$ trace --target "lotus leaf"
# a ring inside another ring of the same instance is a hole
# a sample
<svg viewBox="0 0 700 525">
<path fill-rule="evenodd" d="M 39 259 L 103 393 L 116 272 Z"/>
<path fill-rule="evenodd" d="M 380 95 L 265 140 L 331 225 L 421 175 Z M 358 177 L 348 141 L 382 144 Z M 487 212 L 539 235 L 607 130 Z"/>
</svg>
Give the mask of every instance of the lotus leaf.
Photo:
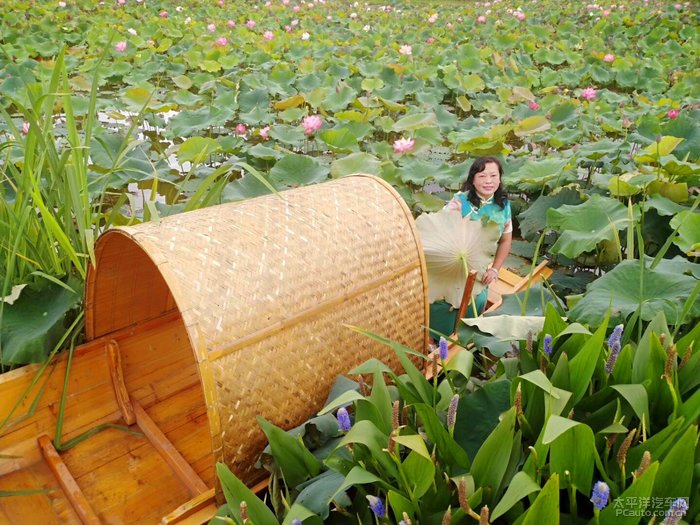
<svg viewBox="0 0 700 525">
<path fill-rule="evenodd" d="M 25 288 L 18 299 L 12 305 L 5 303 L 0 320 L 0 361 L 3 365 L 14 364 L 37 363 L 43 362 L 65 332 L 68 325 L 67 320 L 69 313 L 79 305 L 82 295 L 82 284 L 72 279 L 68 284 L 74 292 L 51 282 L 43 288 Z"/>
<path fill-rule="evenodd" d="M 678 228 L 678 235 L 673 242 L 684 252 L 688 254 L 700 251 L 700 213 L 685 210 L 675 215 L 670 222 L 670 226 L 675 229 Z"/>
<path fill-rule="evenodd" d="M 679 272 L 677 268 L 684 268 L 681 262 L 673 266 L 661 264 L 655 269 L 645 268 L 642 280 L 641 265 L 637 259 L 622 262 L 610 271 L 588 285 L 586 294 L 570 312 L 570 319 L 595 326 L 602 322 L 609 307 L 612 307 L 612 318 L 624 320 L 641 306 L 641 318 L 649 322 L 659 311 L 663 310 L 670 324 L 677 322 L 682 306 L 694 289 L 697 279 Z M 696 302 L 691 309 L 691 316 L 700 316 L 700 303 Z M 687 271 L 693 270 L 689 262 L 684 266 Z"/>
<path fill-rule="evenodd" d="M 541 331 L 544 324 L 544 317 L 536 316 L 529 316 L 493 315 L 495 316 L 461 319 L 466 325 L 476 327 L 481 331 L 489 334 L 503 341 L 518 340 L 522 340 L 527 339 L 528 334 L 537 334 Z"/>
<path fill-rule="evenodd" d="M 577 205 L 582 202 L 580 193 L 574 189 L 568 188 L 563 188 L 562 190 L 552 194 L 539 197 L 531 203 L 529 207 L 518 216 L 521 233 L 525 239 L 533 240 L 546 226 L 547 213 L 549 209 L 556 209 L 564 205 Z"/>
<path fill-rule="evenodd" d="M 459 212 L 445 208 L 439 212 L 423 214 L 416 219 L 416 226 L 423 245 L 428 273 L 429 303 L 443 299 L 455 307 L 459 307 L 462 299 L 468 271 L 475 270 L 478 276 L 473 292 L 474 296 L 482 291 L 483 285 L 479 282 L 481 276 L 493 259 L 500 234 L 497 224 L 490 222 L 484 223 L 461 217 Z"/>
<path fill-rule="evenodd" d="M 614 242 L 620 231 L 626 229 L 630 224 L 626 206 L 613 199 L 593 195 L 589 200 L 582 204 L 573 206 L 569 205 L 564 205 L 557 209 L 550 209 L 547 213 L 547 225 L 561 234 L 551 249 L 551 253 L 560 253 L 572 259 L 586 252 L 594 250 L 599 243 L 606 240 Z"/>
<path fill-rule="evenodd" d="M 285 156 L 277 162 L 270 172 L 270 179 L 276 187 L 281 187 L 286 186 L 293 187 L 320 182 L 326 179 L 329 173 L 329 168 L 320 164 L 315 158 L 301 155 L 291 154 Z"/>
<path fill-rule="evenodd" d="M 333 161 L 331 165 L 331 175 L 335 178 L 350 175 L 356 173 L 364 173 L 379 176 L 381 173 L 381 164 L 377 158 L 372 155 L 365 153 L 354 153 L 344 157 Z"/>
<path fill-rule="evenodd" d="M 509 174 L 505 177 L 505 182 L 507 186 L 515 186 L 519 183 L 544 184 L 560 177 L 564 169 L 568 164 L 568 159 L 543 159 L 538 161 L 527 160 L 518 170 L 513 173 Z"/>
</svg>

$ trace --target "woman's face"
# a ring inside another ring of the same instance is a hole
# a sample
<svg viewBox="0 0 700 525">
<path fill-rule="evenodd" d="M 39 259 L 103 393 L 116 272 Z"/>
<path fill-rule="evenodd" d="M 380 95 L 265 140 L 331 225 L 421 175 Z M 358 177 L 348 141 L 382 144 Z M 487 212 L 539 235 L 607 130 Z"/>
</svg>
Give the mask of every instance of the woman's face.
<svg viewBox="0 0 700 525">
<path fill-rule="evenodd" d="M 484 200 L 486 200 L 494 195 L 500 184 L 500 175 L 498 165 L 492 162 L 485 165 L 484 170 L 474 175 L 473 184 L 478 195 Z"/>
</svg>

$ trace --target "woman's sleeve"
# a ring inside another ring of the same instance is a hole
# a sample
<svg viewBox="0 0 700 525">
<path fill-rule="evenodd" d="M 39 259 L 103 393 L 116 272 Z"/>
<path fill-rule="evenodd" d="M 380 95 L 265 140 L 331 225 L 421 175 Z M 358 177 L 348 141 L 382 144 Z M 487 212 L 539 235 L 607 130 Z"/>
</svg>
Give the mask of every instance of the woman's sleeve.
<svg viewBox="0 0 700 525">
<path fill-rule="evenodd" d="M 512 233 L 513 231 L 512 218 L 512 214 L 510 204 L 507 200 L 504 209 L 505 220 L 503 233 Z"/>
</svg>

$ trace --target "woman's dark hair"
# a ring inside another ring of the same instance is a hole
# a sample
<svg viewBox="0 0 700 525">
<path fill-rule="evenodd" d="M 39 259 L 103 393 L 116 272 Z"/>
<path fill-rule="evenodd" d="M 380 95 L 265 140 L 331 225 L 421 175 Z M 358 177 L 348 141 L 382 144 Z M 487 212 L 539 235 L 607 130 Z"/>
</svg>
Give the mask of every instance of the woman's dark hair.
<svg viewBox="0 0 700 525">
<path fill-rule="evenodd" d="M 461 189 L 466 195 L 470 203 L 477 209 L 480 207 L 481 203 L 480 199 L 475 190 L 473 181 L 476 174 L 484 171 L 487 164 L 492 163 L 497 165 L 499 172 L 499 185 L 493 197 L 494 202 L 503 209 L 507 202 L 507 196 L 503 184 L 503 168 L 501 163 L 496 157 L 478 157 L 474 162 L 469 169 L 468 177 Z"/>
</svg>

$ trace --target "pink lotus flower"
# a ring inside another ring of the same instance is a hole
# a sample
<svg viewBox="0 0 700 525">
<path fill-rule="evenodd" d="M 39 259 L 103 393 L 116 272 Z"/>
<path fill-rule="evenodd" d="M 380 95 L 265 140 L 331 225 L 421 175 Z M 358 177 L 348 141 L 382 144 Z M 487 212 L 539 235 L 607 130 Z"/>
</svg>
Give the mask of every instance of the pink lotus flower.
<svg viewBox="0 0 700 525">
<path fill-rule="evenodd" d="M 127 0 L 117 0 L 118 5 L 125 5 L 126 1 Z"/>
<path fill-rule="evenodd" d="M 607 17 L 608 16 L 609 16 L 611 12 L 609 11 L 611 10 L 603 10 L 602 12 L 603 16 Z"/>
<path fill-rule="evenodd" d="M 207 25 L 207 30 L 210 32 L 215 32 L 216 28 L 216 25 L 212 23 L 211 23 Z"/>
<path fill-rule="evenodd" d="M 232 20 L 228 20 L 227 22 L 227 26 L 228 28 L 232 28 L 236 26 L 236 22 Z"/>
<path fill-rule="evenodd" d="M 670 110 L 666 113 L 666 114 L 669 119 L 673 120 L 677 118 L 680 114 L 680 110 L 674 109 Z"/>
<path fill-rule="evenodd" d="M 529 108 L 533 111 L 535 111 L 539 109 L 540 107 L 540 105 L 535 101 L 531 101 L 529 104 Z"/>
<path fill-rule="evenodd" d="M 290 2 L 290 0 L 282 0 L 283 5 L 288 5 Z"/>
<path fill-rule="evenodd" d="M 481 15 L 477 17 L 477 22 L 480 23 L 485 23 L 486 21 L 486 17 L 483 15 Z"/>
<path fill-rule="evenodd" d="M 429 44 L 430 44 L 434 43 L 435 39 L 433 37 L 429 37 L 426 39 L 426 43 Z"/>
<path fill-rule="evenodd" d="M 678 10 L 682 9 L 682 5 L 680 3 L 676 3 L 675 5 L 674 3 L 674 8 Z"/>
<path fill-rule="evenodd" d="M 30 125 L 29 122 L 24 121 L 22 124 L 21 129 L 22 130 L 20 130 L 23 135 L 27 135 L 28 134 L 30 129 Z"/>
<path fill-rule="evenodd" d="M 299 24 L 299 20 L 297 19 L 293 19 L 295 20 L 292 20 L 290 24 L 292 25 L 290 26 L 294 26 L 293 27 L 298 25 Z"/>
<path fill-rule="evenodd" d="M 301 8 L 297 5 L 296 5 L 291 9 L 295 12 L 298 12 L 300 9 Z"/>
<path fill-rule="evenodd" d="M 586 100 L 591 101 L 595 99 L 597 95 L 597 91 L 596 89 L 592 87 L 588 87 L 588 88 L 583 89 L 581 93 L 581 98 L 585 99 Z"/>
<path fill-rule="evenodd" d="M 408 56 L 412 55 L 412 47 L 408 45 L 401 45 L 399 51 L 400 54 Z"/>
<path fill-rule="evenodd" d="M 168 18 L 169 15 L 167 11 L 164 10 L 159 13 L 159 17 L 164 18 Z"/>
<path fill-rule="evenodd" d="M 610 63 L 614 61 L 615 59 L 615 55 L 613 54 L 608 53 L 603 57 L 603 61 L 607 63 Z"/>
<path fill-rule="evenodd" d="M 67 3 L 63 1 L 59 1 L 58 3 L 58 7 L 62 8 L 66 7 Z"/>
<path fill-rule="evenodd" d="M 522 21 L 526 19 L 526 14 L 521 11 L 516 11 L 515 16 L 517 20 Z"/>
<path fill-rule="evenodd" d="M 398 154 L 402 154 L 414 150 L 415 140 L 413 139 L 400 138 L 395 141 L 392 146 L 393 146 L 394 152 Z"/>
<path fill-rule="evenodd" d="M 290 25 L 286 25 L 284 28 L 287 33 L 291 33 L 292 31 L 292 27 Z"/>
<path fill-rule="evenodd" d="M 313 115 L 303 118 L 302 124 L 305 134 L 309 135 L 313 134 L 321 128 L 323 121 L 318 115 Z"/>
<path fill-rule="evenodd" d="M 116 51 L 121 53 L 127 50 L 127 42 L 125 41 L 118 41 L 115 45 L 114 47 Z"/>
<path fill-rule="evenodd" d="M 437 13 L 435 13 L 429 16 L 428 21 L 431 25 L 437 21 L 438 17 Z"/>
<path fill-rule="evenodd" d="M 263 34 L 263 38 L 268 41 L 270 41 L 274 39 L 274 33 L 270 31 L 265 31 Z"/>
<path fill-rule="evenodd" d="M 240 136 L 244 136 L 247 132 L 247 127 L 242 122 L 235 127 L 235 133 Z"/>
<path fill-rule="evenodd" d="M 224 0 L 219 0 L 218 3 L 219 6 L 222 7 L 226 4 L 225 3 Z"/>
<path fill-rule="evenodd" d="M 269 138 L 269 134 L 270 126 L 264 126 L 266 127 L 260 128 L 259 132 L 260 136 L 264 139 L 268 139 Z"/>
<path fill-rule="evenodd" d="M 255 21 L 251 20 L 248 20 L 245 25 L 249 28 L 253 29 L 257 25 Z"/>
<path fill-rule="evenodd" d="M 228 43 L 227 38 L 225 37 L 220 37 L 216 39 L 215 43 L 217 47 L 225 47 Z"/>
<path fill-rule="evenodd" d="M 310 36 L 311 35 L 307 32 L 303 32 L 305 33 L 302 33 L 301 38 L 303 40 L 309 40 Z"/>
</svg>

